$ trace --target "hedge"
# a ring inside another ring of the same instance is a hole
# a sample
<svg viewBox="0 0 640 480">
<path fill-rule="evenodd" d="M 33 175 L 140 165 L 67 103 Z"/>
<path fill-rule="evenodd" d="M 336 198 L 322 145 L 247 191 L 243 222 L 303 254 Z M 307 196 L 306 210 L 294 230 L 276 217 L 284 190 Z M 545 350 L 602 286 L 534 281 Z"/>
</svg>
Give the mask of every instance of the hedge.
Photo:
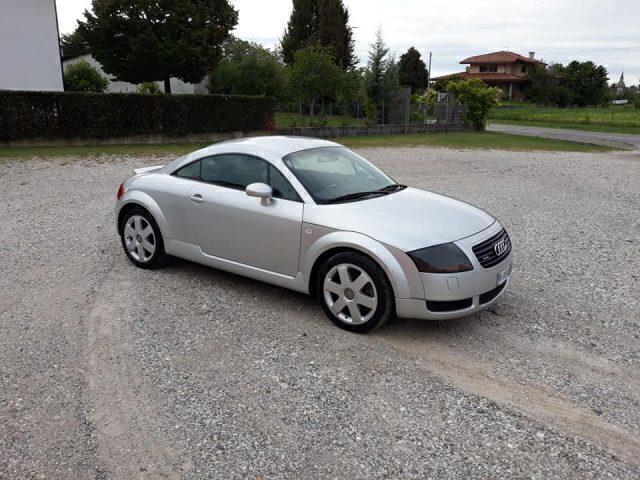
<svg viewBox="0 0 640 480">
<path fill-rule="evenodd" d="M 134 135 L 157 134 L 174 137 L 192 134 L 269 130 L 274 127 L 273 114 L 274 99 L 265 97 L 213 95 L 168 95 L 114 94 L 0 91 L 0 142 L 39 138 L 47 139 L 124 137 Z"/>
</svg>

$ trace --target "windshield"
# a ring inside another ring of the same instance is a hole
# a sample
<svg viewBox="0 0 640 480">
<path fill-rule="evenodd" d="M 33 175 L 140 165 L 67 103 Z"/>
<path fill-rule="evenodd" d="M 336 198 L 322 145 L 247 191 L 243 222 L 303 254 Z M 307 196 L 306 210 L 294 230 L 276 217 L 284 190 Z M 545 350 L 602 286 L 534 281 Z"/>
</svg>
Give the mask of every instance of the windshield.
<svg viewBox="0 0 640 480">
<path fill-rule="evenodd" d="M 346 201 L 358 199 L 369 198 L 374 195 L 382 195 L 390 193 L 397 183 L 366 160 L 348 149 L 336 146 L 311 149 L 292 153 L 284 158 L 284 162 L 317 203 L 329 203 L 337 201 Z"/>
</svg>

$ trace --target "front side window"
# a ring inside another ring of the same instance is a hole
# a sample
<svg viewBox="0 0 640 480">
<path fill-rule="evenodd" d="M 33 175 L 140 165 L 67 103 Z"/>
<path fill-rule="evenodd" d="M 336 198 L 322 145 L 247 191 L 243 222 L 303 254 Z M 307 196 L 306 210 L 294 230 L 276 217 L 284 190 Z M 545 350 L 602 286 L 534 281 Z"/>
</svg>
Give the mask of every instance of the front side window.
<svg viewBox="0 0 640 480">
<path fill-rule="evenodd" d="M 493 73 L 497 72 L 497 66 L 493 65 L 482 65 L 484 66 L 480 66 L 480 72 L 485 73 Z"/>
<path fill-rule="evenodd" d="M 300 197 L 289 182 L 276 167 L 270 166 L 269 183 L 273 190 L 273 197 L 294 201 L 301 201 Z"/>
<path fill-rule="evenodd" d="M 201 169 L 201 180 L 232 188 L 244 189 L 250 184 L 259 182 L 264 183 L 268 183 L 268 166 L 266 162 L 253 157 L 235 154 L 229 154 L 227 155 L 220 155 L 203 159 Z"/>
<path fill-rule="evenodd" d="M 366 160 L 348 149 L 343 147 L 323 147 L 293 153 L 284 158 L 284 162 L 317 203 L 327 203 L 365 198 L 377 194 L 386 194 L 402 187 Z"/>
</svg>

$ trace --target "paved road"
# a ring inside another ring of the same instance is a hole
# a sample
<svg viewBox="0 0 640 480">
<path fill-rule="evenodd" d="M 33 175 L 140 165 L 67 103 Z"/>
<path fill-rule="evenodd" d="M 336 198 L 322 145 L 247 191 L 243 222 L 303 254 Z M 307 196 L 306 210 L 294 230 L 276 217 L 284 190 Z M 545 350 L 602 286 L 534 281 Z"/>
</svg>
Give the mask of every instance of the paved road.
<svg viewBox="0 0 640 480">
<path fill-rule="evenodd" d="M 490 123 L 486 129 L 489 131 L 541 137 L 564 140 L 574 141 L 634 150 L 640 150 L 640 135 L 598 132 L 552 128 L 547 128 L 530 126 Z"/>
<path fill-rule="evenodd" d="M 449 322 L 395 321 L 369 335 L 352 335 L 333 326 L 310 297 L 176 259 L 156 272 L 137 269 L 126 260 L 113 227 L 113 205 L 118 183 L 136 166 L 160 163 L 169 159 L 123 158 L 0 161 L 0 479 L 353 479 L 640 479 L 640 211 L 640 155 L 635 152 L 571 153 L 477 151 L 418 148 L 385 148 L 360 151 L 400 181 L 461 198 L 495 213 L 507 227 L 514 243 L 515 271 L 509 289 L 497 306 L 476 315 Z"/>
</svg>

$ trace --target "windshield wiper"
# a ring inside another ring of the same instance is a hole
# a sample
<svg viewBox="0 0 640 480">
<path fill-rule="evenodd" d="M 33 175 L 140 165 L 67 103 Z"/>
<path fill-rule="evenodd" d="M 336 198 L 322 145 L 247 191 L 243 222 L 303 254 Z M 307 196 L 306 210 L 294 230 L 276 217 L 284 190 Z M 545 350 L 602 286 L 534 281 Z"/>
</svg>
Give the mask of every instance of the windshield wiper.
<svg viewBox="0 0 640 480">
<path fill-rule="evenodd" d="M 371 195 L 387 195 L 393 192 L 406 188 L 406 185 L 394 184 L 377 190 L 357 192 L 340 196 L 338 197 L 323 201 L 322 204 L 327 204 L 345 201 L 359 199 Z"/>
<path fill-rule="evenodd" d="M 390 185 L 382 188 L 376 191 L 379 192 L 392 192 L 402 190 L 408 187 L 406 185 L 398 184 L 392 184 Z"/>
</svg>

